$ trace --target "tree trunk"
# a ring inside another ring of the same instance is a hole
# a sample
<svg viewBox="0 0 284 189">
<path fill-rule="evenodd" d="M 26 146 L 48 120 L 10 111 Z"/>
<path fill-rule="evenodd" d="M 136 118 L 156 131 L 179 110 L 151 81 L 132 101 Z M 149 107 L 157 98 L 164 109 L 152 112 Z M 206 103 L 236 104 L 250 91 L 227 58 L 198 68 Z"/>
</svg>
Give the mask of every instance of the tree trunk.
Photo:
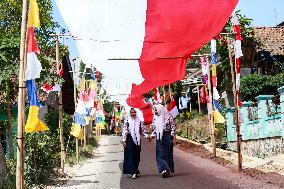
<svg viewBox="0 0 284 189">
<path fill-rule="evenodd" d="M 13 159 L 14 159 L 15 155 L 14 157 L 14 150 L 13 135 L 12 131 L 13 129 L 13 117 L 11 105 L 8 101 L 7 105 L 7 109 L 8 121 L 8 140 L 9 146 L 10 158 Z"/>
<path fill-rule="evenodd" d="M 0 143 L 0 189 L 4 188 L 3 184 L 4 185 L 5 174 L 6 168 L 6 160 L 4 152 L 2 146 L 1 141 Z"/>
</svg>

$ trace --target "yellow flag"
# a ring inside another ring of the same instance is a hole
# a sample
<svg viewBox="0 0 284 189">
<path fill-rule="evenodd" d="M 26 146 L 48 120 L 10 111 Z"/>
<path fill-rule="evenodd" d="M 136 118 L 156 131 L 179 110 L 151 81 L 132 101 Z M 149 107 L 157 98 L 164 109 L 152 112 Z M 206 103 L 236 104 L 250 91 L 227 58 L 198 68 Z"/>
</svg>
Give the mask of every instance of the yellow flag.
<svg viewBox="0 0 284 189">
<path fill-rule="evenodd" d="M 221 113 L 219 111 L 215 111 L 213 112 L 214 122 L 217 123 L 225 123 L 225 120 Z"/>
<path fill-rule="evenodd" d="M 47 126 L 38 118 L 38 114 L 39 108 L 38 106 L 30 106 L 29 111 L 29 113 L 27 121 L 25 128 L 25 132 L 36 132 L 49 130 Z"/>
<path fill-rule="evenodd" d="M 39 12 L 39 8 L 37 3 L 36 0 L 30 0 L 29 12 L 28 19 L 28 27 L 38 27 L 39 29 L 40 25 Z"/>
<path fill-rule="evenodd" d="M 212 64 L 212 76 L 216 76 L 216 65 L 214 64 Z"/>
<path fill-rule="evenodd" d="M 73 136 L 77 137 L 79 139 L 83 139 L 84 137 L 84 135 L 83 130 L 79 124 L 72 123 L 71 132 L 69 133 Z"/>
</svg>

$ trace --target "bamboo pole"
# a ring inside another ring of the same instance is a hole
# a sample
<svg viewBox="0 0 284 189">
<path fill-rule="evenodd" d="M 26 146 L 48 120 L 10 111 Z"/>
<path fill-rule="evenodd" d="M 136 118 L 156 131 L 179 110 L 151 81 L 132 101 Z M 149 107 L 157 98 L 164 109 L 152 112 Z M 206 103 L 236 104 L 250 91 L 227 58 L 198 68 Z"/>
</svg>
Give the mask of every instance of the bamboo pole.
<svg viewBox="0 0 284 189">
<path fill-rule="evenodd" d="M 74 98 L 74 102 L 75 108 L 76 110 L 77 101 L 77 97 L 76 84 L 75 80 L 76 76 L 75 74 L 76 74 L 75 68 L 76 70 L 75 62 L 73 62 L 73 82 Z M 76 143 L 76 163 L 79 164 L 79 146 L 78 137 L 75 137 Z"/>
<path fill-rule="evenodd" d="M 87 126 L 88 125 L 84 126 L 84 149 L 86 147 L 87 143 L 87 127 L 86 129 Z"/>
<path fill-rule="evenodd" d="M 169 83 L 169 91 L 170 99 L 172 99 L 171 86 Z"/>
<path fill-rule="evenodd" d="M 19 82 L 18 103 L 18 119 L 17 140 L 17 156 L 16 177 L 16 189 L 23 189 L 24 187 L 24 173 L 23 175 L 24 167 L 23 161 L 24 157 L 24 132 L 23 134 L 24 123 L 23 116 L 22 112 L 25 111 L 24 106 L 24 90 L 25 86 L 23 81 L 24 75 L 24 69 L 25 49 L 26 37 L 27 17 L 27 0 L 23 0 L 22 7 L 22 15 L 21 32 L 20 53 L 19 77 Z"/>
<path fill-rule="evenodd" d="M 201 114 L 201 110 L 200 97 L 199 84 L 197 84 L 197 88 L 198 102 L 198 106 L 199 114 Z"/>
<path fill-rule="evenodd" d="M 234 99 L 235 111 L 236 125 L 237 143 L 238 162 L 238 169 L 241 170 L 242 168 L 242 160 L 241 147 L 242 137 L 240 133 L 240 127 L 239 112 L 239 108 L 237 102 L 236 88 L 235 73 L 232 57 L 232 52 L 229 41 L 228 42 L 229 58 L 230 62 L 231 72 L 233 87 L 233 93 Z"/>
<path fill-rule="evenodd" d="M 190 114 L 192 111 L 192 105 L 190 100 L 189 106 L 190 104 L 189 109 Z M 189 92 L 191 88 L 189 85 Z M 186 96 L 187 96 L 187 95 L 186 94 Z"/>
<path fill-rule="evenodd" d="M 209 65 L 209 61 L 207 57 L 206 59 L 208 82 L 209 99 L 210 103 L 209 101 L 209 108 L 208 112 L 210 129 L 211 138 L 212 148 L 212 152 L 214 156 L 215 158 L 216 156 L 216 150 L 215 137 L 214 133 L 215 127 L 213 117 L 213 111 L 212 98 L 212 94 L 211 77 Z"/>
<path fill-rule="evenodd" d="M 62 91 L 60 90 L 59 92 L 58 90 L 59 107 L 59 118 L 58 122 L 59 124 L 60 134 L 61 152 L 61 174 L 64 175 L 64 171 L 65 157 L 65 150 L 64 141 L 63 130 L 62 113 Z M 57 33 L 56 38 L 56 56 L 57 70 L 58 75 L 59 73 L 59 41 L 59 36 Z"/>
<path fill-rule="evenodd" d="M 164 85 L 162 89 L 163 89 L 163 96 L 164 106 L 166 106 L 166 97 Z"/>
</svg>

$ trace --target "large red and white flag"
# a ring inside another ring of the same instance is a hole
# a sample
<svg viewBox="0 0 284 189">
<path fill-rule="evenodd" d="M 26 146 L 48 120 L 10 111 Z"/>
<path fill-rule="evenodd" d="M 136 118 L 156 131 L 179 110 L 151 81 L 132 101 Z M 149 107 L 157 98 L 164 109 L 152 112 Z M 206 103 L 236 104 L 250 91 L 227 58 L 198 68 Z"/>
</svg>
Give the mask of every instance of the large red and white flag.
<svg viewBox="0 0 284 189">
<path fill-rule="evenodd" d="M 132 90 L 132 95 L 139 95 L 149 91 L 156 87 L 171 83 L 184 78 L 185 72 L 186 59 L 220 32 L 230 16 L 238 1 L 238 0 L 165 0 L 161 1 L 155 0 L 122 0 L 124 1 L 112 0 L 105 1 L 99 0 L 85 0 L 81 1 L 75 0 L 56 0 L 57 5 L 64 20 L 71 32 L 78 40 L 76 41 L 79 52 L 82 59 L 86 64 L 93 64 L 103 75 L 113 79 L 115 83 L 116 78 L 122 78 L 135 84 Z"/>
</svg>

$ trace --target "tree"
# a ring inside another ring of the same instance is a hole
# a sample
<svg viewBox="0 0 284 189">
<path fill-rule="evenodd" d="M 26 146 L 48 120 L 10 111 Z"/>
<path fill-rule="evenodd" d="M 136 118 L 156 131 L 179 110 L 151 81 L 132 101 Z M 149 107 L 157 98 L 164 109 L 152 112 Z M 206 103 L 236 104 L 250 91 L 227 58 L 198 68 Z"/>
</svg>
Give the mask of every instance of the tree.
<svg viewBox="0 0 284 189">
<path fill-rule="evenodd" d="M 16 104 L 18 89 L 18 87 L 19 59 L 20 30 L 21 12 L 22 7 L 21 1 L 11 0 L 4 0 L 0 2 L 0 63 L 0 93 L 1 91 L 0 101 L 3 105 L 9 118 L 7 123 L 8 133 L 9 149 L 14 149 L 13 145 L 12 130 L 12 112 L 11 108 L 13 104 Z M 53 57 L 55 56 L 54 43 L 48 35 L 58 28 L 58 24 L 52 20 L 52 4 L 51 0 L 37 0 L 39 6 L 40 12 L 41 28 L 36 30 L 36 35 L 39 46 L 41 50 L 41 54 L 39 56 L 43 69 L 41 75 L 43 76 L 37 81 L 40 83 L 51 83 L 59 80 L 55 73 L 56 72 L 50 72 L 52 66 L 55 62 Z M 14 158 L 13 150 L 11 150 L 11 158 Z"/>
</svg>

